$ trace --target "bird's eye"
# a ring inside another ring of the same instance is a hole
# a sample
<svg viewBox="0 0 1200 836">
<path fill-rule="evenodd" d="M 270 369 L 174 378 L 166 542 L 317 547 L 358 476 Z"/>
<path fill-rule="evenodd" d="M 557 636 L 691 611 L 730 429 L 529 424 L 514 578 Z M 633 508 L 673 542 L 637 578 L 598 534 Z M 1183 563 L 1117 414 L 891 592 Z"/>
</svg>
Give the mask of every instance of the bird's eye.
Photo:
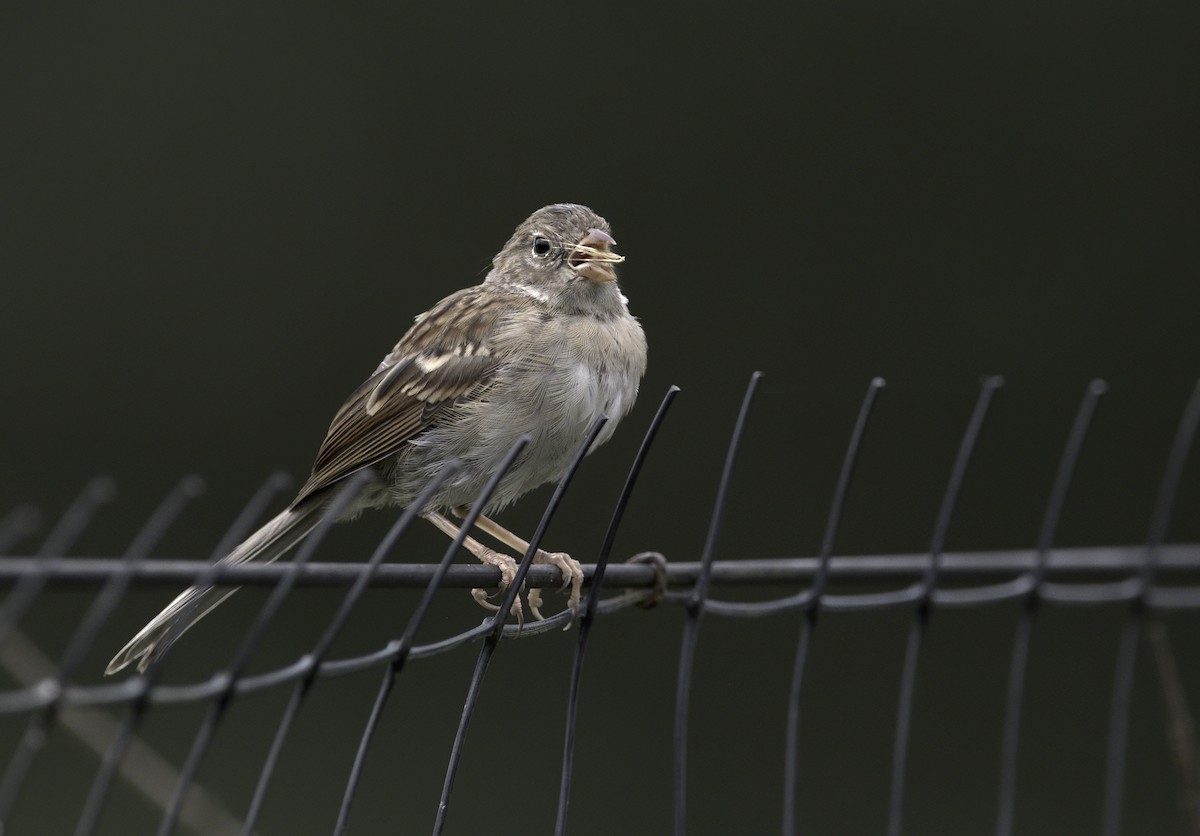
<svg viewBox="0 0 1200 836">
<path fill-rule="evenodd" d="M 550 251 L 551 247 L 550 242 L 545 238 L 541 236 L 535 236 L 532 249 L 534 254 L 540 256 L 545 255 Z"/>
</svg>

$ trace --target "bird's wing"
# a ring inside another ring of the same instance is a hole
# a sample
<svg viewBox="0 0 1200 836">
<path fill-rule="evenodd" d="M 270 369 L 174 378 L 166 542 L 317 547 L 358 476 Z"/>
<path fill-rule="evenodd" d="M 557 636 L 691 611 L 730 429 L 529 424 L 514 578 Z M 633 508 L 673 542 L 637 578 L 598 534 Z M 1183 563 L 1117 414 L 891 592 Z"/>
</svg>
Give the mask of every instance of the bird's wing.
<svg viewBox="0 0 1200 836">
<path fill-rule="evenodd" d="M 445 408 L 480 396 L 487 389 L 498 363 L 491 350 L 490 339 L 505 309 L 498 298 L 478 286 L 450 295 L 420 317 L 371 376 L 361 385 L 338 411 L 318 452 L 311 475 L 295 500 L 296 504 L 361 468 L 394 455 L 411 439 L 430 426 Z"/>
</svg>

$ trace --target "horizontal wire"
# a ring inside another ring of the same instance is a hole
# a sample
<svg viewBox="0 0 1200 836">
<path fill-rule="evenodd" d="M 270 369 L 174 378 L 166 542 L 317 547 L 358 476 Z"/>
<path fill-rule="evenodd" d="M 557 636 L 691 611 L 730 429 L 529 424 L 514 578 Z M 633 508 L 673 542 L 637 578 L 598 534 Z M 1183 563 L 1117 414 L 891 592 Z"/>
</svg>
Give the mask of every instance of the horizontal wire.
<svg viewBox="0 0 1200 836">
<path fill-rule="evenodd" d="M 296 571 L 288 563 L 248 564 L 215 568 L 203 561 L 160 559 L 125 568 L 136 585 L 186 585 L 208 570 L 214 570 L 205 578 L 220 584 L 271 586 L 294 571 L 297 586 L 349 586 L 362 576 L 362 563 L 309 563 Z M 1051 550 L 1044 566 L 1045 573 L 1060 580 L 1066 577 L 1106 579 L 1139 571 L 1147 558 L 1145 545 L 1060 548 Z M 759 558 L 713 561 L 710 582 L 721 585 L 772 585 L 812 580 L 820 572 L 821 559 L 813 557 L 793 558 Z M 1 557 L 0 584 L 14 583 L 36 566 L 51 582 L 62 584 L 95 584 L 105 581 L 122 567 L 120 558 L 55 558 Z M 938 565 L 939 579 L 955 578 L 1008 580 L 1039 568 L 1036 549 L 941 553 Z M 921 578 L 930 570 L 931 560 L 927 553 L 831 557 L 828 564 L 829 580 L 869 582 Z M 385 564 L 377 568 L 370 586 L 424 588 L 437 568 L 436 564 Z M 1165 545 L 1158 554 L 1156 573 L 1172 577 L 1200 575 L 1200 543 Z M 650 588 L 658 581 L 652 565 L 618 563 L 607 566 L 601 586 L 608 588 Z M 495 586 L 501 577 L 496 567 L 467 564 L 450 566 L 442 588 L 469 588 Z M 668 562 L 666 570 L 670 586 L 691 586 L 701 576 L 700 562 Z M 526 576 L 527 586 L 556 587 L 562 584 L 558 567 L 533 565 Z M 583 567 L 586 584 L 590 582 L 595 567 L 586 563 Z M 1047 599 L 1068 599 L 1070 592 L 1046 594 Z M 1020 586 L 1013 594 L 1028 592 Z"/>
<path fill-rule="evenodd" d="M 965 553 L 942 553 L 938 567 L 940 580 L 1016 575 L 1015 581 L 974 588 L 926 590 L 920 581 L 930 568 L 930 556 L 915 554 L 831 558 L 825 565 L 828 580 L 857 582 L 907 578 L 918 581 L 898 590 L 852 594 L 822 593 L 818 606 L 829 611 L 861 611 L 916 604 L 927 598 L 934 607 L 986 603 L 1029 594 L 1021 578 L 1037 567 L 1037 554 L 1032 549 Z M 285 666 L 232 681 L 228 672 L 218 672 L 201 682 L 147 687 L 144 676 L 118 682 L 63 687 L 52 679 L 31 688 L 0 693 L 0 715 L 27 712 L 58 702 L 63 706 L 115 705 L 141 700 L 154 705 L 186 703 L 267 689 L 313 674 L 314 657 L 308 654 Z M 1145 546 L 1052 549 L 1042 566 L 1044 574 L 1100 578 L 1137 571 L 1145 559 Z M 818 558 L 782 558 L 712 562 L 709 583 L 732 585 L 766 585 L 810 579 L 822 569 Z M 1128 601 L 1144 593 L 1138 578 L 1074 584 L 1046 582 L 1037 594 L 1042 600 L 1067 604 L 1093 604 Z M 654 595 L 655 569 L 642 564 L 608 565 L 602 585 L 627 587 L 627 593 L 600 600 L 596 614 L 605 614 L 643 602 Z M 104 558 L 42 558 L 42 569 L 57 581 L 95 582 L 106 578 Z M 1177 544 L 1160 547 L 1156 578 L 1200 574 L 1200 544 Z M 323 678 L 345 675 L 390 663 L 396 651 L 394 641 L 377 650 L 356 657 L 321 660 L 315 676 Z M 134 580 L 186 582 L 212 566 L 201 561 L 156 561 L 133 568 Z M 764 604 L 780 612 L 807 607 L 803 593 L 777 602 L 733 602 L 708 599 L 704 609 L 716 616 L 751 617 L 764 614 Z M 361 575 L 357 564 L 306 564 L 293 578 L 297 584 L 349 585 Z M 1200 608 L 1200 586 L 1154 586 L 1144 594 L 1147 608 Z M 411 659 L 436 655 L 485 637 L 493 630 L 490 619 L 462 633 L 411 648 Z M 438 567 L 413 564 L 380 566 L 373 584 L 396 586 L 416 585 Z M 290 567 L 276 564 L 221 570 L 219 577 L 245 585 L 272 582 Z M 485 586 L 499 577 L 492 567 L 452 566 L 443 586 Z M 561 628 L 570 613 L 561 614 L 523 627 L 505 625 L 505 638 L 526 638 Z M 702 571 L 699 563 L 667 564 L 667 578 L 670 585 L 688 587 Z M 559 582 L 557 568 L 533 566 L 528 579 L 543 586 Z M 691 591 L 674 591 L 662 596 L 663 603 L 687 606 Z M 0 558 L 0 580 L 13 578 L 12 565 L 25 559 Z M 583 567 L 590 579 L 591 566 Z"/>
</svg>

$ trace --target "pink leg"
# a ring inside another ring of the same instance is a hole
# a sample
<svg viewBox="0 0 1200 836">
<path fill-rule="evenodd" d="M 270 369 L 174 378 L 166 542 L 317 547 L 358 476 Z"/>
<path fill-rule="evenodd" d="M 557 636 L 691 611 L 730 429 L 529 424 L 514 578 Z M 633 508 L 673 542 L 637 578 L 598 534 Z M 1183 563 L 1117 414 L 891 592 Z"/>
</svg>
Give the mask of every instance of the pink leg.
<svg viewBox="0 0 1200 836">
<path fill-rule="evenodd" d="M 501 582 L 498 589 L 502 592 L 507 589 L 515 579 L 517 564 L 513 557 L 492 550 L 468 535 L 463 542 L 463 546 L 474 556 L 484 564 L 495 566 L 501 570 Z M 422 515 L 450 538 L 456 538 L 460 531 L 459 526 L 438 512 L 432 511 Z M 480 606 L 492 611 L 499 611 L 499 607 L 487 601 L 487 591 L 479 587 L 471 590 L 472 596 Z M 519 594 L 515 599 L 511 609 L 511 614 L 517 617 L 518 624 L 523 624 L 523 612 Z"/>
</svg>

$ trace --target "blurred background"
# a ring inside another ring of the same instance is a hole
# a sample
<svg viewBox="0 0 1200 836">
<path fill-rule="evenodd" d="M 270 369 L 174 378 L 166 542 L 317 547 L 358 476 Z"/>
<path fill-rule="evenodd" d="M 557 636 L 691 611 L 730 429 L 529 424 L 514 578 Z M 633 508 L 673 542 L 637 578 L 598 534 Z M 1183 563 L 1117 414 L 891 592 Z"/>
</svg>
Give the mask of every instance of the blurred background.
<svg viewBox="0 0 1200 836">
<path fill-rule="evenodd" d="M 1032 547 L 1066 431 L 1089 380 L 1109 381 L 1057 538 L 1060 545 L 1116 545 L 1143 541 L 1172 433 L 1199 374 L 1200 200 L 1199 7 L 1187 1 L 966 3 L 818 0 L 791 5 L 639 4 L 4 3 L 0 8 L 0 373 L 5 399 L 0 512 L 30 502 L 52 521 L 93 475 L 113 476 L 119 491 L 73 552 L 118 556 L 160 499 L 184 473 L 199 473 L 209 486 L 157 550 L 163 557 L 206 558 L 234 515 L 273 470 L 304 477 L 333 412 L 427 306 L 482 277 L 514 226 L 546 202 L 584 202 L 609 219 L 625 256 L 620 280 L 650 339 L 650 365 L 638 405 L 608 445 L 586 462 L 547 536 L 547 544 L 591 563 L 639 439 L 669 384 L 682 388 L 635 495 L 613 559 L 652 548 L 679 562 L 698 559 L 727 440 L 750 372 L 764 371 L 717 556 L 721 559 L 815 555 L 845 443 L 869 379 L 887 378 L 847 508 L 838 554 L 926 550 L 941 493 L 982 376 L 1005 375 L 949 534 L 951 550 Z M 600 621 L 585 674 L 570 831 L 581 834 L 669 832 L 672 706 L 683 614 L 666 606 Z M 690 833 L 767 833 L 779 830 L 786 697 L 800 616 L 743 622 L 708 617 L 700 634 L 690 748 Z M 816 636 L 803 702 L 799 825 L 811 835 L 883 831 L 898 681 L 910 611 L 828 616 Z M 1017 605 L 934 614 L 917 685 L 905 833 L 970 834 L 993 829 L 1005 684 Z M 1016 833 L 1093 833 L 1099 825 L 1112 670 L 1123 608 L 1045 608 L 1035 628 L 1017 790 Z M 448 834 L 551 832 L 574 633 L 502 644 L 484 687 L 452 801 Z M 351 833 L 428 832 L 475 654 L 469 649 L 412 664 L 401 678 L 366 767 Z M 379 672 L 318 683 L 289 741 L 260 822 L 260 833 L 329 833 Z M 1129 833 L 1185 833 L 1156 670 L 1144 651 L 1135 676 L 1125 819 Z M 197 779 L 237 813 L 243 813 L 287 693 L 279 689 L 235 702 Z M 10 832 L 69 833 L 97 765 L 69 736 L 56 732 L 31 775 Z M 226 663 L 267 592 L 247 589 L 178 644 L 166 680 L 197 681 Z M 305 588 L 292 595 L 250 665 L 260 672 L 307 652 L 342 599 L 338 590 Z M 371 590 L 333 652 L 367 652 L 400 633 L 415 595 Z M 53 588 L 22 625 L 51 657 L 61 652 L 94 591 Z M 109 656 L 175 592 L 151 587 L 134 590 L 100 634 L 81 680 L 96 683 Z M 143 733 L 167 758 L 182 762 L 204 707 L 153 710 Z M 394 517 L 379 513 L 334 531 L 318 559 L 364 559 Z M 1194 712 L 1200 698 L 1200 615 L 1167 618 Z M 158 812 L 118 783 L 106 809 L 104 833 L 152 833 Z M 421 636 L 431 640 L 479 621 L 466 593 L 444 593 Z M 1200 541 L 1200 469 L 1186 472 L 1169 540 Z M 395 560 L 436 561 L 445 539 L 427 525 L 401 541 Z M 542 489 L 502 517 L 511 529 L 531 532 L 550 493 Z M 8 715 L 0 726 L 6 754 L 25 721 Z"/>
</svg>

